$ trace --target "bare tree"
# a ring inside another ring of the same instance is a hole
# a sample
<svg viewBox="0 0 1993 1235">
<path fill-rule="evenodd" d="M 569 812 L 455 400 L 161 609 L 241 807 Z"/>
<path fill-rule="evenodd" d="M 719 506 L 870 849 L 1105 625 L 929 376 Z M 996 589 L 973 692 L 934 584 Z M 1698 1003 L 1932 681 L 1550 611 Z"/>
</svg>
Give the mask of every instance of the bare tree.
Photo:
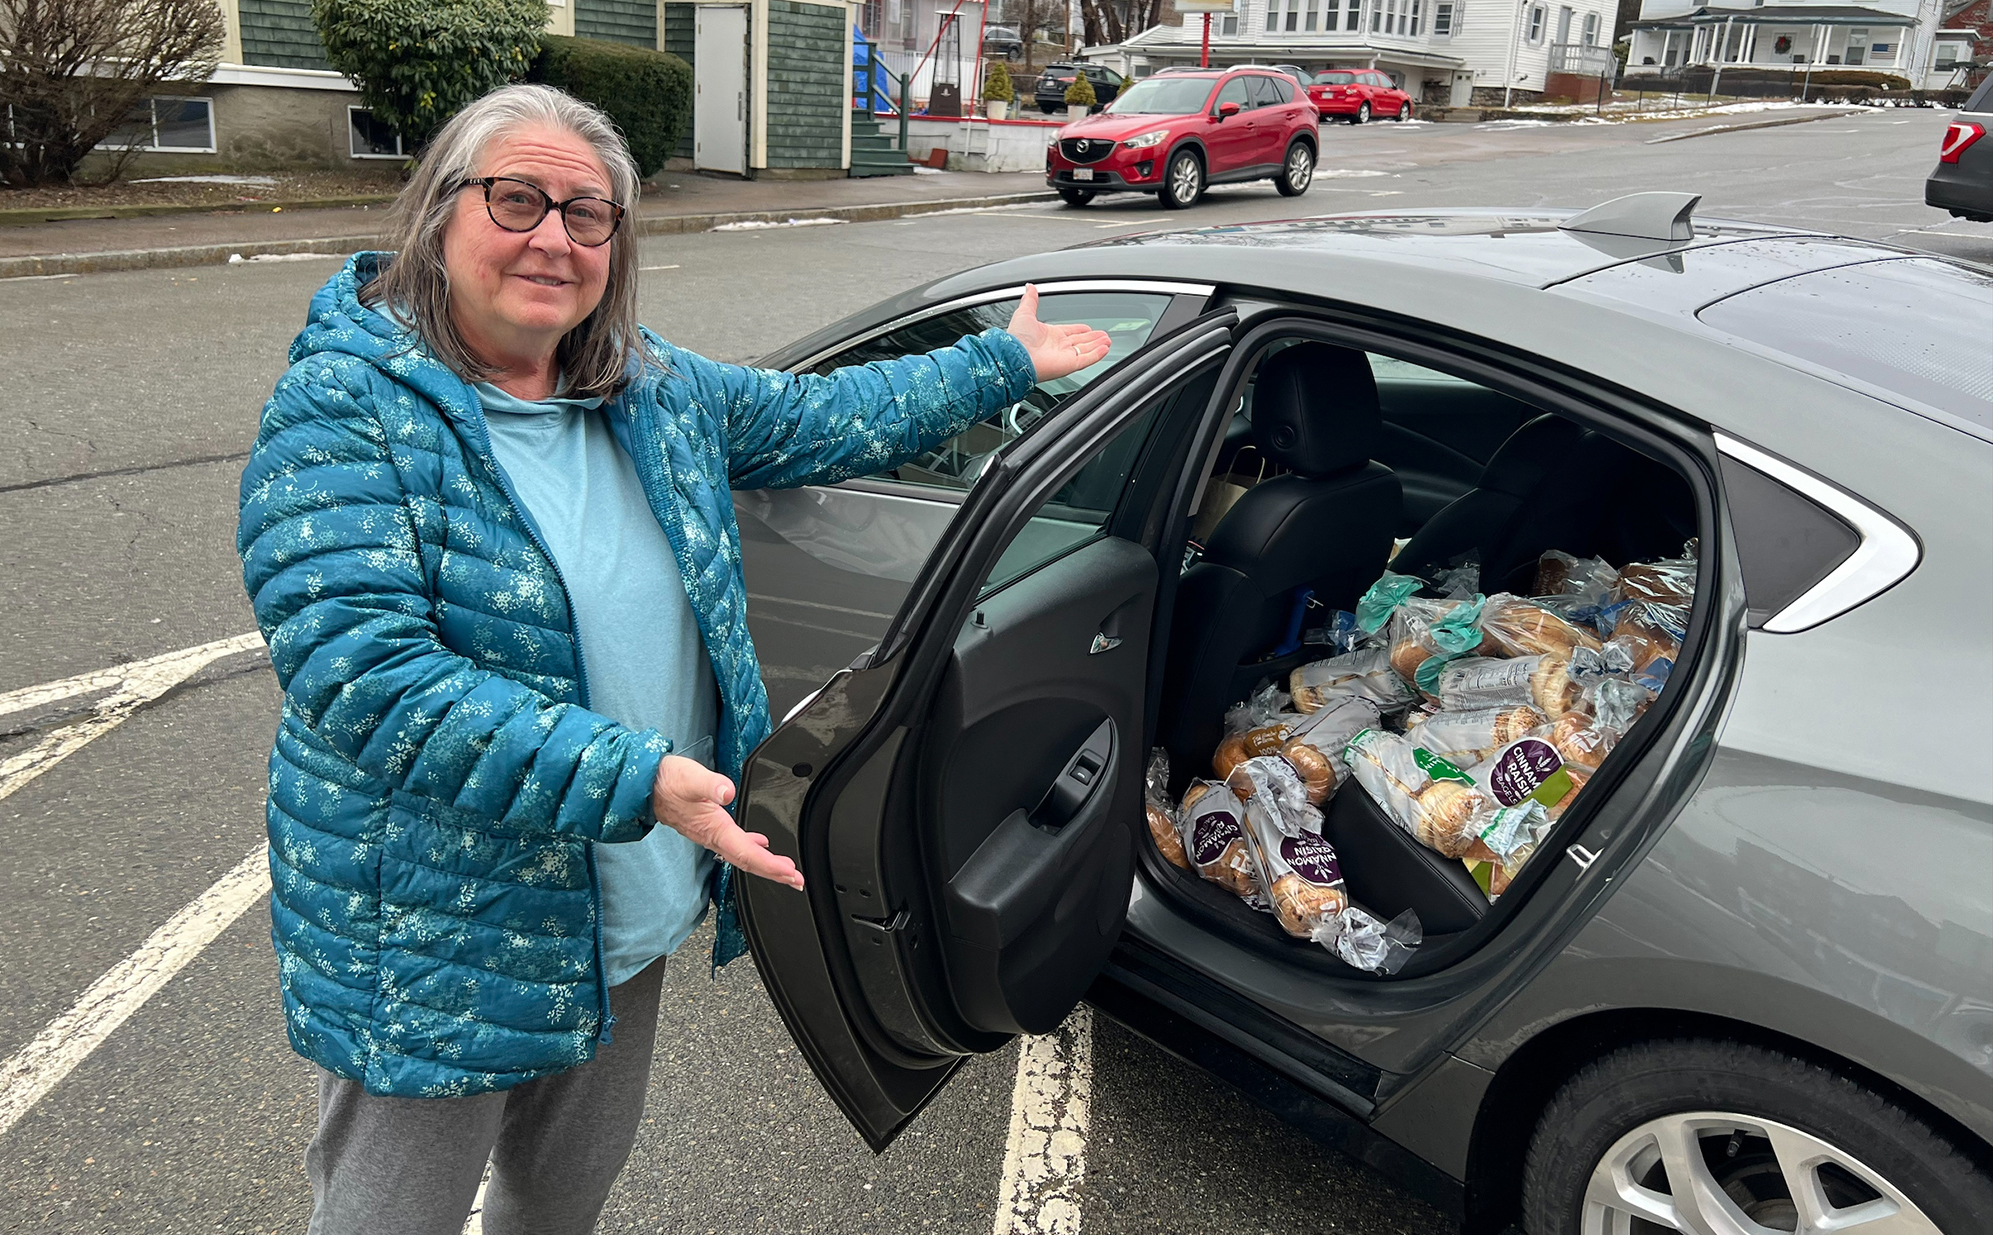
<svg viewBox="0 0 1993 1235">
<path fill-rule="evenodd" d="M 128 117 L 166 82 L 204 82 L 214 71 L 226 28 L 216 0 L 0 0 L 0 104 L 8 132 L 0 144 L 0 175 L 11 187 L 73 181 L 78 167 L 91 152 L 126 129 L 126 136 L 112 149 L 107 179 L 116 179 L 145 138 L 127 127 Z"/>
<path fill-rule="evenodd" d="M 1086 45 L 1118 44 L 1158 24 L 1161 18 L 1163 0 L 1082 0 Z"/>
</svg>

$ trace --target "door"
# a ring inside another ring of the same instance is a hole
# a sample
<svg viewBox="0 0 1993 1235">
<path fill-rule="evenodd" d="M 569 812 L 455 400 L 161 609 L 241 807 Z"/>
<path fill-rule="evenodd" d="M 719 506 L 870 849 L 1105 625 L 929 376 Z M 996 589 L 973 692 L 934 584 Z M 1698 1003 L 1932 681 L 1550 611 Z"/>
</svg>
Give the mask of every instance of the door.
<svg viewBox="0 0 1993 1235">
<path fill-rule="evenodd" d="M 882 1150 L 971 1054 L 996 1050 L 1013 1036 L 1055 1028 L 1105 964 L 1125 915 L 1140 832 L 1150 632 L 1159 582 L 1154 511 L 1177 496 L 1189 428 L 1203 415 L 1235 317 L 1226 311 L 1147 349 L 990 461 L 923 569 L 878 651 L 835 677 L 757 750 L 742 773 L 742 823 L 798 862 L 809 884 L 803 894 L 755 879 L 739 883 L 741 919 L 765 985 L 813 1071 L 868 1143 Z"/>
<path fill-rule="evenodd" d="M 748 10 L 744 7 L 697 6 L 695 10 L 695 101 L 694 110 L 695 168 L 745 174 L 747 167 Z"/>
<path fill-rule="evenodd" d="M 1247 78 L 1235 77 L 1223 83 L 1212 104 L 1212 122 L 1204 128 L 1203 135 L 1208 161 L 1207 180 L 1214 183 L 1254 162 L 1252 107 Z M 1240 112 L 1227 118 L 1219 118 L 1218 110 L 1228 103 L 1237 104 Z"/>
<path fill-rule="evenodd" d="M 1242 117 L 1249 120 L 1252 133 L 1251 163 L 1261 166 L 1278 165 L 1284 157 L 1288 118 L 1284 105 L 1286 101 L 1281 92 L 1281 84 L 1271 77 L 1257 76 L 1247 79 L 1253 108 Z"/>
</svg>

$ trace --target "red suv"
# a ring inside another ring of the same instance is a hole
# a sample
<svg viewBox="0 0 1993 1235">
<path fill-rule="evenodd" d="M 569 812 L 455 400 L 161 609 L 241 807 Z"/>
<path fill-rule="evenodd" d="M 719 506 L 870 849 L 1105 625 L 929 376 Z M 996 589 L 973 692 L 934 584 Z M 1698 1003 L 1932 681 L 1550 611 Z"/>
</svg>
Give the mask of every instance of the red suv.
<svg viewBox="0 0 1993 1235">
<path fill-rule="evenodd" d="M 1396 86 L 1386 74 L 1375 70 L 1343 70 L 1331 69 L 1315 75 L 1314 83 L 1306 90 L 1323 120 L 1334 116 L 1347 116 L 1352 123 L 1363 123 L 1375 116 L 1388 116 L 1401 121 L 1412 119 L 1413 103 L 1410 95 Z"/>
<path fill-rule="evenodd" d="M 1195 204 L 1209 184 L 1272 179 L 1281 194 L 1294 197 L 1306 191 L 1315 170 L 1318 136 L 1317 108 L 1292 78 L 1270 72 L 1214 70 L 1152 77 L 1130 84 L 1103 112 L 1062 128 L 1047 148 L 1047 181 L 1069 205 L 1084 206 L 1102 192 L 1154 191 L 1165 209 L 1183 209 Z"/>
</svg>

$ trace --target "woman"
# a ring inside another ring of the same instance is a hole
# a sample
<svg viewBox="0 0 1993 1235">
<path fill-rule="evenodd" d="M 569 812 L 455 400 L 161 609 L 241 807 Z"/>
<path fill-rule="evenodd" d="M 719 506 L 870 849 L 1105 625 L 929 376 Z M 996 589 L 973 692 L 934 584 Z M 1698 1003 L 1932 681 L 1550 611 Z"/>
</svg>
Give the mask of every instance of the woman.
<svg viewBox="0 0 1993 1235">
<path fill-rule="evenodd" d="M 315 1194 L 313 1234 L 458 1231 L 489 1159 L 486 1231 L 590 1231 L 633 1141 L 646 1089 L 664 961 L 701 920 L 713 885 L 722 909 L 716 963 L 739 950 L 714 860 L 801 889 L 797 868 L 732 822 L 733 775 L 770 726 L 752 645 L 730 489 L 823 483 L 891 467 L 1052 379 L 1103 359 L 1108 338 L 1086 327 L 1040 324 L 1029 290 L 1010 324 L 924 356 L 807 378 L 718 364 L 662 342 L 636 324 L 637 247 L 625 220 L 638 180 L 621 138 L 603 114 L 545 86 L 508 86 L 473 104 L 440 131 L 398 202 L 393 252 L 359 254 L 319 292 L 264 416 L 242 483 L 239 538 L 246 583 L 285 695 L 269 779 L 273 930 L 292 1046 L 318 1066 L 320 1123 L 306 1159 Z"/>
</svg>

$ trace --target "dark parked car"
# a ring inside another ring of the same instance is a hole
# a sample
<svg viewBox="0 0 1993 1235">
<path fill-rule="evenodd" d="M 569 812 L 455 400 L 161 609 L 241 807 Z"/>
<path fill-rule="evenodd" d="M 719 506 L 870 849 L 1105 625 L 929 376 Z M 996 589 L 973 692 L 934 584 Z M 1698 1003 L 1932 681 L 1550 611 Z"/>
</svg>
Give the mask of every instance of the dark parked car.
<svg viewBox="0 0 1993 1235">
<path fill-rule="evenodd" d="M 752 620 L 779 726 L 743 771 L 741 815 L 807 873 L 807 892 L 744 880 L 741 913 L 767 990 L 818 1078 L 871 1146 L 886 1146 L 972 1055 L 1056 1026 L 1082 999 L 1487 1233 L 1522 1218 L 1528 1232 L 1984 1232 L 1993 1204 L 1993 666 L 1986 615 L 1993 610 L 1993 275 L 1926 253 L 1782 228 L 1688 218 L 1688 194 L 1643 194 L 1588 211 L 1428 211 L 1236 225 L 1123 239 L 952 274 L 808 337 L 764 362 L 800 374 L 922 350 L 1004 322 L 1029 280 L 1045 318 L 1101 324 L 1115 344 L 1100 366 L 1053 382 L 910 464 L 840 486 L 737 494 Z M 1497 900 L 1346 785 L 1323 808 L 1350 897 L 1382 917 L 1416 910 L 1425 938 L 1395 974 L 1362 973 L 1165 858 L 1144 821 L 1144 759 L 1166 747 L 1176 784 L 1204 772 L 1217 710 L 1296 662 L 1277 649 L 1299 586 L 1344 609 L 1387 565 L 1407 570 L 1478 554 L 1484 587 L 1524 587 L 1547 549 L 1638 562 L 1695 544 L 1692 609 L 1667 683 Z M 1202 505 L 1249 441 L 1271 468 L 1189 553 Z"/>
<path fill-rule="evenodd" d="M 1384 73 L 1374 70 L 1328 70 L 1316 75 L 1308 91 L 1322 118 L 1343 117 L 1356 124 L 1366 123 L 1376 115 L 1401 120 L 1412 119 L 1413 103 L 1410 95 L 1399 87 Z"/>
<path fill-rule="evenodd" d="M 1008 60 L 1016 60 L 1022 56 L 1024 49 L 1023 40 L 1015 28 L 1000 26 L 990 26 L 983 32 L 982 45 L 985 52 L 999 55 Z"/>
<path fill-rule="evenodd" d="M 1946 130 L 1941 143 L 1940 161 L 1926 181 L 1926 204 L 1947 210 L 1954 216 L 1981 222 L 1993 222 L 1993 141 L 1987 141 L 1987 132 L 1993 128 L 1993 75 L 1982 82 Z"/>
<path fill-rule="evenodd" d="M 1084 74 L 1092 85 L 1096 100 L 1093 110 L 1097 111 L 1115 99 L 1122 89 L 1125 79 L 1118 73 L 1104 66 L 1092 64 L 1058 63 L 1045 67 L 1034 83 L 1034 100 L 1041 111 L 1048 114 L 1066 109 L 1065 94 L 1077 76 Z"/>
<path fill-rule="evenodd" d="M 1166 209 L 1181 209 L 1197 203 L 1207 185 L 1271 179 L 1284 196 L 1299 196 L 1311 183 L 1317 155 L 1318 127 L 1313 106 L 1292 79 L 1269 70 L 1211 70 L 1139 80 L 1100 114 L 1062 127 L 1047 146 L 1046 179 L 1068 205 L 1085 206 L 1102 192 L 1153 191 Z"/>
</svg>

